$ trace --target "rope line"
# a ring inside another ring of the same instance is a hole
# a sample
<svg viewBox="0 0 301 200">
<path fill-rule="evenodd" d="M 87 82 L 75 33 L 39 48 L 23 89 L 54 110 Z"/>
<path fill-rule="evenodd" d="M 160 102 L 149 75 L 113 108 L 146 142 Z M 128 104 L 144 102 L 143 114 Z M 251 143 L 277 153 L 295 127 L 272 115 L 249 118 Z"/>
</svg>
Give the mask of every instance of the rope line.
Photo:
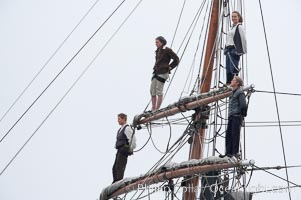
<svg viewBox="0 0 301 200">
<path fill-rule="evenodd" d="M 173 37 L 171 44 L 171 48 L 172 48 L 175 38 L 178 28 L 179 25 L 182 17 L 183 12 L 186 2 L 186 0 L 184 0 L 180 13 L 176 27 Z"/>
<path fill-rule="evenodd" d="M 272 66 L 271 61 L 269 48 L 268 43 L 266 30 L 264 20 L 262 7 L 261 2 L 261 0 L 259 0 L 259 4 L 260 8 L 261 16 L 263 27 L 265 39 L 265 42 L 267 50 L 268 57 L 269 63 L 270 72 L 272 81 L 274 95 L 275 103 L 277 114 L 278 122 L 279 126 L 279 130 L 281 139 L 282 150 L 285 167 L 286 167 L 287 167 L 287 164 L 285 150 L 282 131 L 280 120 L 280 115 L 279 111 L 277 98 L 275 84 L 274 79 Z M 287 168 L 285 169 L 286 173 L 286 177 L 288 186 L 288 189 L 290 186 L 289 181 L 288 170 Z M 291 193 L 289 189 L 289 198 L 291 200 Z"/>
<path fill-rule="evenodd" d="M 185 40 L 188 35 L 191 28 L 193 27 L 193 29 L 189 38 L 188 39 L 188 40 L 185 46 L 181 56 L 180 59 L 181 61 L 186 51 L 188 45 L 190 41 L 192 34 L 195 29 L 196 23 L 197 25 L 198 20 L 203 9 L 205 4 L 205 0 L 202 3 L 195 16 L 192 23 L 191 23 L 189 28 L 177 52 L 178 53 L 182 46 Z M 174 72 L 172 77 L 169 83 L 165 93 L 163 99 L 164 100 L 168 92 L 172 82 L 173 81 L 178 69 L 178 67 L 176 67 L 175 72 Z"/>
<path fill-rule="evenodd" d="M 279 92 L 269 91 L 259 90 L 255 90 L 255 92 L 266 93 L 277 94 L 286 95 L 301 96 L 301 94 L 299 93 L 293 93 Z"/>
<path fill-rule="evenodd" d="M 43 65 L 41 69 L 38 71 L 34 77 L 27 85 L 20 94 L 14 101 L 10 106 L 5 112 L 3 116 L 1 117 L 0 122 L 1 123 L 2 121 L 7 115 L 19 100 L 31 85 L 40 74 L 46 67 L 53 58 L 65 43 L 86 17 L 96 5 L 99 1 L 100 0 L 96 0 L 94 3 L 84 15 L 72 30 L 67 36 L 55 50 L 48 59 Z"/>
<path fill-rule="evenodd" d="M 205 18 L 206 20 L 207 13 L 209 9 L 208 8 L 210 4 L 207 4 L 207 7 L 204 15 L 203 22 L 199 37 L 196 50 L 195 51 L 194 56 L 189 73 L 188 72 L 187 78 L 186 80 L 182 91 L 180 97 L 181 98 L 183 94 L 187 83 L 190 75 L 191 77 L 190 82 L 188 87 L 188 91 L 189 90 L 191 83 L 193 75 L 193 69 L 195 65 L 196 56 L 199 49 L 200 44 L 203 33 L 204 26 L 206 21 Z M 203 55 L 205 45 L 204 44 L 203 46 L 201 55 Z M 204 36 L 204 39 L 206 39 L 206 33 Z M 199 75 L 199 73 L 197 77 L 198 79 Z M 193 87 L 192 92 L 194 89 Z M 192 86 L 195 87 L 195 86 L 196 85 Z M 190 96 L 192 95 L 191 93 Z M 204 43 L 205 44 L 205 40 Z M 206 32 L 207 34 L 207 31 Z M 191 72 L 191 75 L 190 74 Z"/>
<path fill-rule="evenodd" d="M 60 104 L 70 92 L 73 88 L 78 82 L 85 73 L 96 59 L 109 43 L 128 19 L 138 7 L 143 0 L 140 0 L 133 9 L 130 13 L 121 24 L 116 31 L 115 31 L 107 42 L 102 48 L 96 55 L 94 58 L 85 69 L 79 76 L 64 95 L 59 101 L 48 114 L 45 118 L 37 128 L 32 134 L 30 137 L 9 162 L 1 172 L 0 175 L 1 176 L 4 172 L 17 156 L 23 149 L 26 145 L 32 138 L 46 121 Z"/>
<path fill-rule="evenodd" d="M 0 142 L 1 143 L 4 139 L 18 123 L 32 107 L 46 91 L 52 84 L 63 72 L 69 65 L 91 40 L 106 23 L 114 14 L 121 6 L 125 1 L 126 0 L 123 0 L 117 7 L 110 15 L 101 25 L 84 44 L 77 52 L 68 62 L 60 71 L 52 80 L 40 94 L 33 102 L 18 119 L 13 125 L 5 134 L 1 139 Z"/>
<path fill-rule="evenodd" d="M 266 170 L 255 165 L 253 166 L 257 169 L 259 169 L 267 173 L 280 179 L 297 187 L 300 187 L 301 189 L 301 185 L 299 185 L 286 179 L 279 176 L 273 173 Z M 287 169 L 287 168 L 288 167 L 284 168 Z M 288 188 L 290 188 L 289 186 Z"/>
</svg>

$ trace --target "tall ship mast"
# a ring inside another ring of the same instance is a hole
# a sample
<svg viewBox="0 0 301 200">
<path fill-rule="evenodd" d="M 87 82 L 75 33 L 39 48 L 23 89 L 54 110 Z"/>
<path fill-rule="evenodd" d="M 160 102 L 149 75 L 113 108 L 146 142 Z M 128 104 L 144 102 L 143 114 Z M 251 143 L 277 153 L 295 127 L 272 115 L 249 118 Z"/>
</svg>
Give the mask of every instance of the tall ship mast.
<svg viewBox="0 0 301 200">
<path fill-rule="evenodd" d="M 298 5 L 290 0 L 286 2 L 242 0 L 161 1 L 132 0 L 77 2 L 71 5 L 67 2 L 50 2 L 37 5 L 30 0 L 25 4 L 18 1 L 4 3 L 0 8 L 3 17 L 1 75 L 3 97 L 1 102 L 0 123 L 1 128 L 0 147 L 0 199 L 63 199 L 76 199 L 121 200 L 159 199 L 170 200 L 226 200 L 301 199 L 301 185 L 297 183 L 301 176 L 297 149 L 299 144 L 299 99 L 301 95 L 298 79 L 299 69 L 295 59 L 298 55 Z M 156 77 L 155 70 L 160 52 L 166 51 L 165 46 L 173 62 L 165 65 L 166 77 L 163 95 L 158 95 L 158 104 L 149 110 L 148 71 L 154 70 L 152 78 Z M 111 166 L 115 148 L 119 150 L 126 150 L 129 157 L 124 177 L 122 170 L 118 171 L 113 163 L 113 183 L 111 183 Z M 115 117 L 118 112 L 118 124 L 125 127 L 118 130 L 118 136 L 122 135 L 122 143 L 130 138 L 124 133 L 133 133 L 137 140 L 137 148 L 132 151 L 127 151 L 131 144 L 118 143 L 113 147 Z M 235 137 L 235 150 L 229 151 L 229 125 L 235 120 L 240 119 L 240 138 Z M 243 97 L 238 100 L 243 107 L 239 112 L 232 112 L 237 90 Z M 234 72 L 229 73 L 229 65 L 235 65 Z M 158 46 L 158 37 L 167 45 Z M 119 121 L 119 115 L 123 115 L 123 122 Z M 238 73 L 234 80 L 230 77 Z M 245 48 L 248 40 L 248 53 Z"/>
<path fill-rule="evenodd" d="M 215 183 L 218 188 L 225 187 L 229 187 L 228 169 L 238 169 L 241 177 L 243 176 L 248 166 L 252 166 L 255 162 L 254 160 L 240 160 L 224 159 L 214 156 L 215 152 L 213 150 L 213 156 L 208 158 L 203 158 L 205 133 L 207 128 L 207 122 L 209 115 L 211 109 L 209 105 L 220 100 L 224 100 L 232 94 L 232 88 L 224 85 L 220 87 L 215 86 L 215 90 L 211 88 L 213 70 L 216 58 L 218 54 L 217 50 L 220 39 L 218 30 L 221 27 L 220 20 L 224 13 L 225 2 L 217 0 L 212 1 L 209 23 L 209 30 L 207 34 L 205 57 L 203 64 L 202 73 L 199 83 L 198 95 L 191 96 L 184 98 L 177 102 L 159 110 L 140 114 L 135 116 L 132 126 L 136 129 L 142 125 L 150 126 L 154 121 L 191 110 L 194 110 L 192 122 L 190 129 L 190 140 L 189 161 L 183 164 L 175 164 L 169 167 L 168 163 L 161 166 L 158 170 L 150 171 L 144 175 L 137 178 L 130 179 L 116 183 L 104 189 L 100 196 L 101 200 L 112 198 L 140 189 L 141 186 L 148 187 L 154 184 L 162 182 L 167 182 L 166 188 L 169 193 L 170 198 L 174 200 L 174 183 L 173 179 L 183 177 L 182 183 L 183 189 L 182 200 L 209 199 L 229 199 L 233 197 L 228 192 L 224 191 L 218 193 L 211 190 L 209 183 Z M 250 95 L 254 90 L 254 85 L 243 88 Z M 251 199 L 251 195 L 244 193 L 244 198 Z M 221 173 L 223 169 L 224 178 L 221 178 Z M 197 188 L 203 188 L 200 192 Z M 205 178 L 208 176 L 215 178 Z M 202 185 L 199 186 L 201 179 Z M 232 182 L 236 182 L 234 179 Z"/>
</svg>

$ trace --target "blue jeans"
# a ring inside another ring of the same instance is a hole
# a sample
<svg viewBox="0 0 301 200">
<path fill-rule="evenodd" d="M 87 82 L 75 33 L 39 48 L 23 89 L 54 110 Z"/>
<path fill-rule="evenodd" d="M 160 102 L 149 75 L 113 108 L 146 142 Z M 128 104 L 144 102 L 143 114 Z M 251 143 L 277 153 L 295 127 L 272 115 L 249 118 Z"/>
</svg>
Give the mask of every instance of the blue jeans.
<svg viewBox="0 0 301 200">
<path fill-rule="evenodd" d="M 236 54 L 236 49 L 233 47 L 229 47 L 231 48 L 226 48 L 224 53 L 226 56 L 226 75 L 227 79 L 226 83 L 229 84 L 233 78 L 233 77 L 239 73 L 238 64 L 239 64 L 240 56 Z"/>
</svg>

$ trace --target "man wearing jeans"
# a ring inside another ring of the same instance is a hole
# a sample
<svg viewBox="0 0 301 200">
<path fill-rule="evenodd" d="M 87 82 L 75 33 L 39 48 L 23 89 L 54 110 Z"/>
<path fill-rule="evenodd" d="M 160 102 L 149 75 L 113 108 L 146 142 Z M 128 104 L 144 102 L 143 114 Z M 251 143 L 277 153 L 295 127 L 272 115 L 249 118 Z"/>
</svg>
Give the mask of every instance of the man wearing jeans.
<svg viewBox="0 0 301 200">
<path fill-rule="evenodd" d="M 226 151 L 225 155 L 220 155 L 221 159 L 222 158 L 226 156 L 230 157 L 235 156 L 237 159 L 239 156 L 239 152 L 240 132 L 241 126 L 243 119 L 247 114 L 247 107 L 245 95 L 241 88 L 239 87 L 243 86 L 243 81 L 240 77 L 236 76 L 235 75 L 233 79 L 231 82 L 230 86 L 233 87 L 233 92 L 230 98 L 229 103 L 228 120 L 228 124 L 226 132 Z"/>
</svg>

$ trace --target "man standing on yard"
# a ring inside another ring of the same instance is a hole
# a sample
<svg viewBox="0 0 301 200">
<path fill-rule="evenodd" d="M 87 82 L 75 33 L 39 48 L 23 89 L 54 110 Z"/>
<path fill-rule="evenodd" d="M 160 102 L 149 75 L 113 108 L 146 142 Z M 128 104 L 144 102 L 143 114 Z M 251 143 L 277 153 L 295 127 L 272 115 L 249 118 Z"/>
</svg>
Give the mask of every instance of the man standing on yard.
<svg viewBox="0 0 301 200">
<path fill-rule="evenodd" d="M 121 127 L 120 128 L 117 133 L 117 137 L 115 147 L 117 150 L 115 161 L 112 169 L 113 173 L 113 183 L 123 179 L 124 175 L 125 167 L 126 169 L 127 160 L 128 156 L 133 154 L 133 149 L 135 149 L 136 145 L 136 139 L 134 135 L 133 134 L 133 129 L 126 123 L 127 119 L 127 115 L 123 113 L 119 113 L 121 114 L 118 114 L 118 122 Z"/>
<path fill-rule="evenodd" d="M 155 52 L 156 54 L 156 60 L 155 64 L 153 68 L 153 72 L 151 86 L 150 90 L 152 103 L 152 111 L 154 111 L 160 108 L 163 98 L 163 89 L 165 81 L 168 79 L 170 71 L 176 67 L 179 63 L 179 57 L 170 48 L 166 47 L 165 46 L 167 42 L 165 38 L 161 36 L 160 36 L 156 38 L 155 42 L 157 49 Z M 171 63 L 169 61 L 173 60 Z"/>
</svg>

